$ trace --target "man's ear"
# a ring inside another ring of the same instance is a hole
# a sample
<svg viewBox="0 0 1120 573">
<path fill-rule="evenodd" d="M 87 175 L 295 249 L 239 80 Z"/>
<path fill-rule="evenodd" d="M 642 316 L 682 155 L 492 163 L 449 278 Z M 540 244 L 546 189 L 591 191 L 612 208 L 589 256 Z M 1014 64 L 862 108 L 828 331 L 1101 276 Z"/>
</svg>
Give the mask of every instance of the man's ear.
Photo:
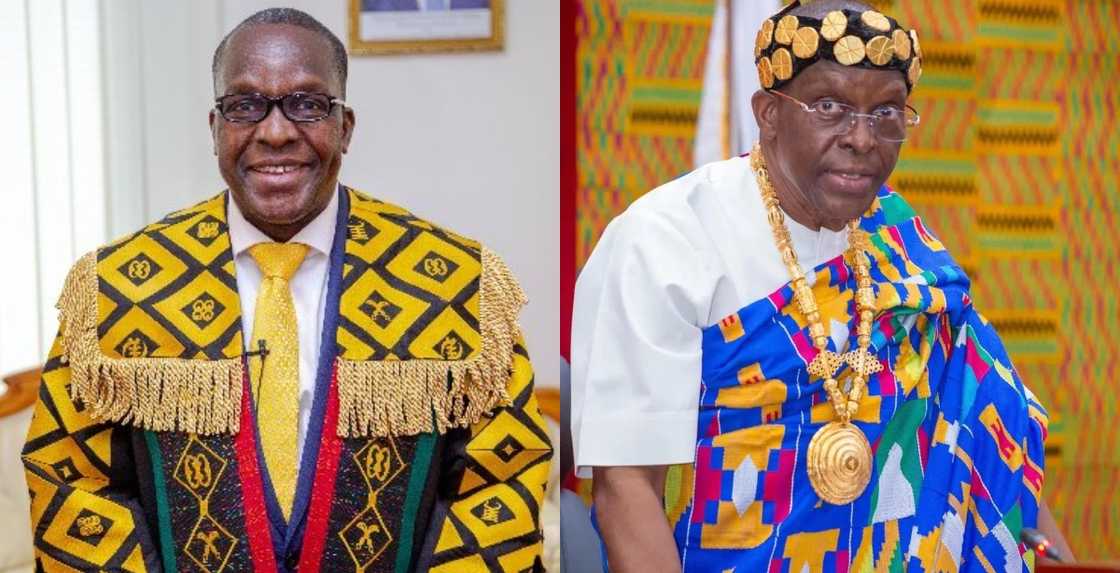
<svg viewBox="0 0 1120 573">
<path fill-rule="evenodd" d="M 218 127 L 217 125 L 216 110 L 212 107 L 208 115 L 208 120 L 212 138 L 212 151 L 215 156 L 218 154 L 217 149 L 217 143 L 218 135 L 217 131 Z"/>
<path fill-rule="evenodd" d="M 773 141 L 777 134 L 778 114 L 777 98 L 764 90 L 758 90 L 753 95 L 751 99 L 752 108 L 756 122 L 759 127 L 761 141 Z"/>
<path fill-rule="evenodd" d="M 356 117 L 352 108 L 347 106 L 343 108 L 343 122 L 342 127 L 343 129 L 341 147 L 344 154 L 348 152 L 348 149 L 356 122 Z"/>
</svg>

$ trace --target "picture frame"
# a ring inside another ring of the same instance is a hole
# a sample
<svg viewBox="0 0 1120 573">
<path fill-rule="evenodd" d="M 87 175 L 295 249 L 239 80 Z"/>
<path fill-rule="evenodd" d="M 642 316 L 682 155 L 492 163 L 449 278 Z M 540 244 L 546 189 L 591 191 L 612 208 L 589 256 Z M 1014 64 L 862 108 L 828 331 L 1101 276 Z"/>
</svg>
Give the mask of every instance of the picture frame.
<svg viewBox="0 0 1120 573">
<path fill-rule="evenodd" d="M 351 55 L 374 55 L 485 51 L 501 51 L 504 46 L 504 0 L 350 0 L 349 11 L 348 50 Z"/>
</svg>

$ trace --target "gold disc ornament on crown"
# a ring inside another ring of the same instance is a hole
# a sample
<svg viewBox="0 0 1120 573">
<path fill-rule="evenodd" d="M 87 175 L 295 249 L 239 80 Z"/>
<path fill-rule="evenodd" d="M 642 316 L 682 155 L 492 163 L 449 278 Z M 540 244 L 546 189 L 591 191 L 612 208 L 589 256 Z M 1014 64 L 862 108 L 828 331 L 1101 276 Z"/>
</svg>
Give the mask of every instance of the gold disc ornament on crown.
<svg viewBox="0 0 1120 573">
<path fill-rule="evenodd" d="M 763 21 L 763 23 L 756 37 L 755 54 L 756 58 L 760 57 L 763 51 L 769 47 L 773 43 L 774 26 L 773 22 L 768 19 Z"/>
<path fill-rule="evenodd" d="M 799 21 L 797 17 L 792 15 L 787 15 L 781 19 L 778 23 L 774 33 L 775 40 L 780 44 L 785 45 L 789 45 L 792 41 L 794 35 L 799 27 Z"/>
<path fill-rule="evenodd" d="M 908 72 L 908 79 L 912 85 L 916 85 L 922 75 L 921 60 L 920 58 L 914 58 L 911 62 Z"/>
<path fill-rule="evenodd" d="M 904 31 L 900 29 L 893 32 L 892 37 L 895 55 L 901 60 L 908 60 L 911 55 L 911 43 L 909 35 Z"/>
<path fill-rule="evenodd" d="M 808 59 L 814 56 L 817 52 L 819 44 L 819 34 L 815 29 L 808 27 L 801 27 L 795 34 L 792 43 L 793 53 L 799 58 L 804 59 Z"/>
<path fill-rule="evenodd" d="M 892 41 L 885 36 L 876 36 L 866 43 L 866 54 L 868 59 L 874 64 L 880 66 L 888 64 L 894 56 L 894 46 Z"/>
<path fill-rule="evenodd" d="M 793 63 L 791 53 L 785 48 L 780 48 L 771 55 L 771 62 L 774 76 L 778 80 L 784 81 L 790 79 L 793 74 Z"/>
<path fill-rule="evenodd" d="M 864 43 L 859 37 L 853 35 L 849 35 L 840 39 L 834 46 L 834 55 L 838 63 L 843 65 L 850 66 L 857 64 L 863 60 L 866 54 Z"/>
<path fill-rule="evenodd" d="M 767 90 L 773 87 L 775 80 L 770 59 L 767 57 L 762 57 L 759 61 L 757 66 L 759 75 L 760 85 Z"/>
<path fill-rule="evenodd" d="M 845 35 L 847 30 L 848 20 L 847 16 L 840 10 L 829 12 L 822 22 L 821 29 L 821 36 L 828 41 L 834 42 Z"/>
<path fill-rule="evenodd" d="M 891 27 L 890 22 L 886 16 L 879 12 L 871 10 L 863 12 L 860 17 L 862 22 L 869 27 L 881 32 L 889 32 Z"/>
</svg>

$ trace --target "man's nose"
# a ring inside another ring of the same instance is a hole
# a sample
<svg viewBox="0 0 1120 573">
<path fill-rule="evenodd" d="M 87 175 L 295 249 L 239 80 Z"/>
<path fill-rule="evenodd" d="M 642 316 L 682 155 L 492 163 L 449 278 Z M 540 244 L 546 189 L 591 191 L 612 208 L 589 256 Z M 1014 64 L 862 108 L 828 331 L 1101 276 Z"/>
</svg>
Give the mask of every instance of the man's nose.
<svg viewBox="0 0 1120 573">
<path fill-rule="evenodd" d="M 872 123 L 877 120 L 873 117 L 856 115 L 851 118 L 852 124 L 850 129 L 841 137 L 841 143 L 847 147 L 860 154 L 865 154 L 873 150 L 877 143 L 877 136 Z"/>
<path fill-rule="evenodd" d="M 280 104 L 276 103 L 269 112 L 267 116 L 258 123 L 255 133 L 257 141 L 272 147 L 282 147 L 294 140 L 298 137 L 298 127 L 283 114 Z"/>
</svg>

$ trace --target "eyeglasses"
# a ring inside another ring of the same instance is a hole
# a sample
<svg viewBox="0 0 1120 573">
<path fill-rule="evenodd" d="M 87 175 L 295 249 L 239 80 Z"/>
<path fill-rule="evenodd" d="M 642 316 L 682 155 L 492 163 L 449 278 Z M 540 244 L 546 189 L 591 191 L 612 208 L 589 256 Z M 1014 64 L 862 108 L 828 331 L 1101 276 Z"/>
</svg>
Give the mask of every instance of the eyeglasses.
<svg viewBox="0 0 1120 573">
<path fill-rule="evenodd" d="M 271 97 L 258 93 L 226 95 L 215 99 L 216 109 L 226 121 L 241 123 L 255 123 L 261 121 L 271 113 L 273 106 L 278 104 L 284 116 L 292 122 L 307 123 L 320 121 L 329 116 L 335 105 L 347 106 L 344 101 L 326 94 L 295 92 L 279 97 Z"/>
<path fill-rule="evenodd" d="M 805 111 L 809 113 L 812 121 L 817 127 L 834 135 L 842 135 L 850 132 L 860 118 L 866 118 L 869 127 L 878 139 L 887 142 L 898 143 L 907 140 L 907 129 L 920 125 L 920 116 L 916 110 L 907 104 L 904 110 L 890 104 L 875 108 L 872 114 L 858 113 L 855 108 L 849 105 L 829 100 L 823 100 L 810 105 L 779 91 L 768 90 L 769 93 L 780 96 L 797 104 Z"/>
</svg>

